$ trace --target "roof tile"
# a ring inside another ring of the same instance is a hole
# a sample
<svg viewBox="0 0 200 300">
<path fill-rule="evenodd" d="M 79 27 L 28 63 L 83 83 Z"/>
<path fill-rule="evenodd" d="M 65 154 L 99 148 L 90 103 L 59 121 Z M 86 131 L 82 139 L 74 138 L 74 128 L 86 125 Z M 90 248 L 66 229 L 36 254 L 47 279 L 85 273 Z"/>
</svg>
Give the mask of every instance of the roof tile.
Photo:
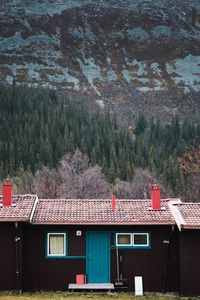
<svg viewBox="0 0 200 300">
<path fill-rule="evenodd" d="M 37 205 L 33 219 L 33 223 L 38 224 L 175 224 L 175 221 L 168 207 L 168 200 L 162 200 L 162 210 L 156 211 L 151 209 L 151 200 L 116 200 L 116 208 L 114 212 L 112 209 L 111 199 L 94 200 L 82 199 L 73 200 L 75 199 L 40 199 Z"/>
<path fill-rule="evenodd" d="M 37 196 L 35 195 L 22 195 L 18 196 L 14 196 L 12 197 L 12 201 L 13 205 L 11 206 L 3 206 L 2 203 L 2 196 L 0 196 L 0 221 L 2 222 L 15 221 L 29 221 L 36 199 L 37 201 Z"/>
<path fill-rule="evenodd" d="M 182 203 L 178 204 L 173 205 L 177 208 L 182 220 L 183 220 L 182 224 L 179 225 L 184 228 L 199 228 L 200 230 L 200 203 Z"/>
</svg>

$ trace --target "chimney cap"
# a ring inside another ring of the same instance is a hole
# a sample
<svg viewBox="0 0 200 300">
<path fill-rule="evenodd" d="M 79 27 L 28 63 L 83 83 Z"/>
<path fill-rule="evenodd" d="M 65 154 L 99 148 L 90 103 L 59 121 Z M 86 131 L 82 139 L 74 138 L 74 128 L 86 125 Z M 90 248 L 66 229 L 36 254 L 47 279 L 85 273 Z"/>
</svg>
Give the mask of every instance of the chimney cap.
<svg viewBox="0 0 200 300">
<path fill-rule="evenodd" d="M 152 189 L 160 189 L 158 185 L 155 183 L 153 184 L 152 185 Z"/>
<path fill-rule="evenodd" d="M 8 178 L 7 178 L 5 183 L 3 184 L 6 185 L 11 185 L 10 179 Z"/>
</svg>

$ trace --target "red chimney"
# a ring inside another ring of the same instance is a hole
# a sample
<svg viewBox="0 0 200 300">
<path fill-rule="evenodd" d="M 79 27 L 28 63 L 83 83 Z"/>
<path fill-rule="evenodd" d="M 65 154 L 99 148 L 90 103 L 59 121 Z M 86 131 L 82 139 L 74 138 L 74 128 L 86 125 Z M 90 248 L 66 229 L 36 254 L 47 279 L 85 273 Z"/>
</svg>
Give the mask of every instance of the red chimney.
<svg viewBox="0 0 200 300">
<path fill-rule="evenodd" d="M 114 193 L 112 196 L 112 210 L 115 211 L 116 199 Z"/>
<path fill-rule="evenodd" d="M 3 206 L 11 206 L 12 204 L 12 186 L 9 179 L 7 179 L 5 184 L 3 186 Z"/>
<path fill-rule="evenodd" d="M 161 209 L 160 194 L 160 190 L 155 183 L 152 187 L 151 191 L 152 203 L 152 209 L 155 210 L 159 210 Z"/>
</svg>

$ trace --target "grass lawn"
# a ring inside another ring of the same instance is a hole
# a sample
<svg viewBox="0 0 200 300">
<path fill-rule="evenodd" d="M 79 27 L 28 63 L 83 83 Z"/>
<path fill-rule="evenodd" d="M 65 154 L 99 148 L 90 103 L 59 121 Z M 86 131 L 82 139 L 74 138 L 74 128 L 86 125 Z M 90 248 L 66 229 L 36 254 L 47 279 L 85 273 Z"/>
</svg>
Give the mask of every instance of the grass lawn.
<svg viewBox="0 0 200 300">
<path fill-rule="evenodd" d="M 40 300 L 38 299 L 47 300 L 84 300 L 97 299 L 110 300 L 114 299 L 125 300 L 166 300 L 175 299 L 173 300 L 180 299 L 185 300 L 200 299 L 200 298 L 193 298 L 179 297 L 163 295 L 147 295 L 144 297 L 135 297 L 133 293 L 81 293 L 75 292 L 77 293 L 69 292 L 41 292 L 39 293 L 25 293 L 21 295 L 17 295 L 12 293 L 0 293 L 0 300 Z"/>
</svg>

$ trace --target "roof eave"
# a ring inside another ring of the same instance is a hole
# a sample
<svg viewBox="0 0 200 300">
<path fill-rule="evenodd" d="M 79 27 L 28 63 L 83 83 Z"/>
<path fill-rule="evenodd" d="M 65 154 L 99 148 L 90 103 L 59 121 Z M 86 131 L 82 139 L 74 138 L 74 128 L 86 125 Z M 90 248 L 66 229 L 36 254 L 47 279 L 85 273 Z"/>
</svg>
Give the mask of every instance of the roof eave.
<svg viewBox="0 0 200 300">
<path fill-rule="evenodd" d="M 192 230 L 192 229 L 196 230 L 200 230 L 200 225 L 185 225 L 181 227 L 183 228 L 181 229 L 187 229 Z"/>
<path fill-rule="evenodd" d="M 25 222 L 23 223 L 28 222 L 29 222 L 29 218 L 24 219 L 18 218 L 19 219 L 15 218 L 7 218 L 3 219 L 0 219 L 0 223 L 6 223 L 11 222 L 9 223 L 21 222 Z"/>
<path fill-rule="evenodd" d="M 49 221 L 45 222 L 44 221 L 38 222 L 40 221 L 34 222 L 33 220 L 32 224 L 35 225 L 77 225 L 81 226 L 88 225 L 103 225 L 110 226 L 115 225 L 113 226 L 126 225 L 132 225 L 130 226 L 138 225 L 136 226 L 143 225 L 149 226 L 153 225 L 176 225 L 176 223 L 174 222 L 154 222 L 156 223 L 148 222 L 142 222 L 144 223 L 138 222 L 134 222 L 136 223 L 130 222 L 47 222 Z"/>
</svg>

